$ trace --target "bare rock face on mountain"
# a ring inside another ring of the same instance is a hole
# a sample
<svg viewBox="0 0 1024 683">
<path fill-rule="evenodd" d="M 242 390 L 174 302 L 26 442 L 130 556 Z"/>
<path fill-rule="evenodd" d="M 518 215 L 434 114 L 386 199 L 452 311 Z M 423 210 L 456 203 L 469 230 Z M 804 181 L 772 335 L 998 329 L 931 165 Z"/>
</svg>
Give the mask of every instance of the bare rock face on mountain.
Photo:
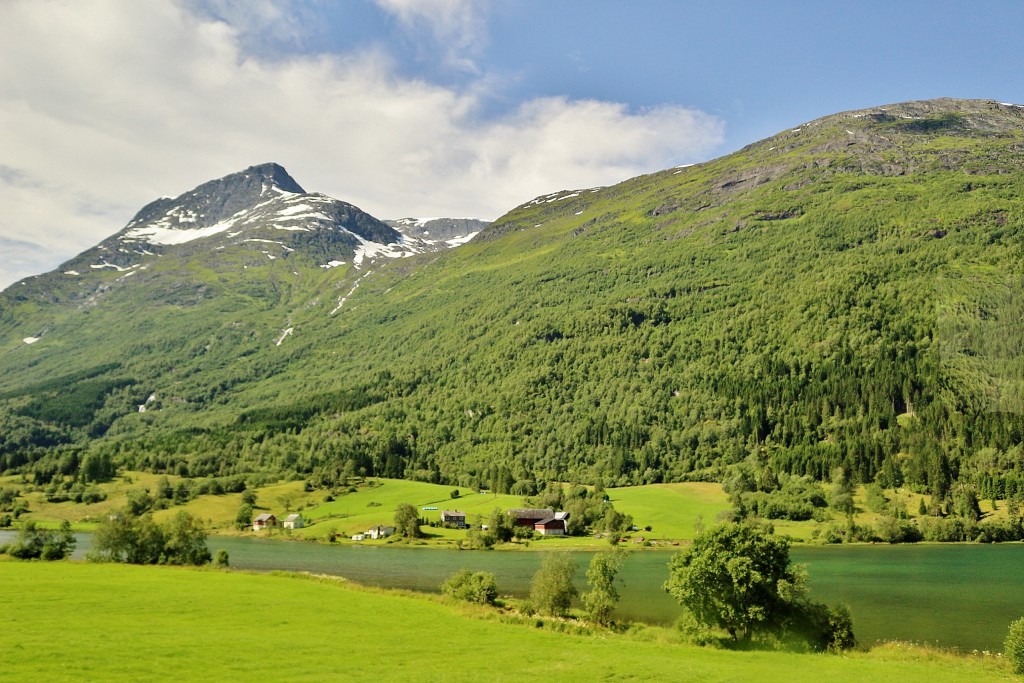
<svg viewBox="0 0 1024 683">
<path fill-rule="evenodd" d="M 418 241 L 426 250 L 438 250 L 460 245 L 469 241 L 490 224 L 486 221 L 469 218 L 404 218 L 384 221 L 389 225 L 399 231 L 410 241 Z"/>
</svg>

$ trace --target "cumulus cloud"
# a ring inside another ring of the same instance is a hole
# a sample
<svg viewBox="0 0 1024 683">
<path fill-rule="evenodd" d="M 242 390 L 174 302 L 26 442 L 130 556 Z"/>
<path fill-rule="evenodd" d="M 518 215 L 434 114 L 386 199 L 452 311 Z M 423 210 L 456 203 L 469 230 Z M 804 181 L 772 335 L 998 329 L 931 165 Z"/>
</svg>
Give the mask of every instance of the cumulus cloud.
<svg viewBox="0 0 1024 683">
<path fill-rule="evenodd" d="M 437 215 L 494 217 L 535 196 L 562 188 L 605 184 L 707 155 L 723 139 L 720 120 L 676 105 L 636 111 L 620 103 L 549 98 L 526 101 L 500 115 L 485 114 L 484 88 L 445 86 L 399 77 L 391 56 L 381 48 L 355 53 L 263 57 L 246 46 L 246 40 L 270 29 L 281 4 L 260 2 L 266 13 L 240 26 L 232 1 L 203 2 L 92 0 L 8 0 L 0 3 L 0 225 L 0 288 L 25 273 L 11 266 L 13 244 L 20 245 L 21 262 L 45 271 L 120 229 L 137 209 L 158 196 L 179 194 L 207 180 L 268 160 L 282 163 L 303 186 L 353 203 L 378 216 Z M 437 32 L 474 33 L 454 8 L 450 19 L 439 20 Z M 393 12 L 411 26 L 423 16 L 398 0 L 387 0 Z M 300 34 L 300 27 L 288 25 L 282 42 Z"/>
</svg>

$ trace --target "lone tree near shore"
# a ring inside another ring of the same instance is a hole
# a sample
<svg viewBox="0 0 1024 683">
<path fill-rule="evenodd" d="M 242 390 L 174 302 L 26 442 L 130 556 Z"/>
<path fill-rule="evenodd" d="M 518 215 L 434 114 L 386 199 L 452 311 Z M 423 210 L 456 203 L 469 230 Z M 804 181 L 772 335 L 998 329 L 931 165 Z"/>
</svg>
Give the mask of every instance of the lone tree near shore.
<svg viewBox="0 0 1024 683">
<path fill-rule="evenodd" d="M 628 552 L 618 548 L 594 554 L 586 574 L 590 590 L 582 596 L 582 601 L 591 619 L 597 624 L 604 625 L 611 623 L 611 615 L 620 598 L 620 594 L 616 582 L 617 575 Z"/>
<path fill-rule="evenodd" d="M 784 618 L 787 606 L 787 595 L 799 582 L 789 566 L 788 542 L 784 539 L 768 534 L 753 526 L 744 524 L 726 524 L 699 534 L 691 547 L 673 557 L 669 564 L 670 577 L 663 588 L 691 611 L 700 623 L 725 629 L 732 639 L 748 641 L 756 632 L 774 629 Z"/>
<path fill-rule="evenodd" d="M 670 576 L 663 588 L 690 610 L 696 619 L 706 626 L 722 628 L 735 642 L 748 642 L 756 635 L 763 634 L 782 638 L 794 634 L 816 650 L 842 650 L 855 645 L 849 612 L 844 607 L 832 608 L 807 600 L 805 596 L 805 575 L 790 565 L 788 541 L 754 525 L 733 523 L 715 527 L 698 535 L 691 547 L 673 557 L 669 564 Z"/>
<path fill-rule="evenodd" d="M 534 576 L 530 588 L 530 600 L 533 606 L 539 613 L 552 616 L 563 616 L 568 612 L 573 598 L 579 594 L 573 582 L 577 567 L 569 553 L 546 554 L 538 571 Z"/>
</svg>

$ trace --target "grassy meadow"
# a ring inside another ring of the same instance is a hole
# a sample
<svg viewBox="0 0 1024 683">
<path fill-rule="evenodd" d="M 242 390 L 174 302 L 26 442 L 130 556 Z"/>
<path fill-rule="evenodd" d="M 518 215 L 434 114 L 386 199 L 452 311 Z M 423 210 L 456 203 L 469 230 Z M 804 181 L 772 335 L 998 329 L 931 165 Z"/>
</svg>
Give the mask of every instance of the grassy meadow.
<svg viewBox="0 0 1024 683">
<path fill-rule="evenodd" d="M 538 619 L 523 624 L 499 617 L 497 611 L 450 605 L 436 598 L 359 588 L 342 581 L 290 575 L 138 566 L 0 561 L 0 608 L 6 616 L 0 642 L 4 654 L 3 675 L 11 680 L 42 681 L 244 680 L 249 681 L 373 680 L 378 681 L 668 680 L 677 681 L 781 681 L 857 680 L 931 683 L 1013 680 L 1000 660 L 993 658 L 971 658 L 896 646 L 841 656 L 762 652 L 736 652 L 685 645 L 671 629 L 644 628 L 624 635 L 608 632 L 573 634 L 538 627 Z"/>
<path fill-rule="evenodd" d="M 413 505 L 428 522 L 438 520 L 442 509 L 455 509 L 466 512 L 469 523 L 486 522 L 495 508 L 503 510 L 528 505 L 520 496 L 483 493 L 448 485 L 372 477 L 349 492 L 336 494 L 329 502 L 325 490 L 305 491 L 303 481 L 278 482 L 253 488 L 256 499 L 253 515 L 269 511 L 282 518 L 290 512 L 301 512 L 308 526 L 294 531 L 276 530 L 274 536 L 324 541 L 333 534 L 342 541 L 375 525 L 392 525 L 396 507 L 404 502 Z M 700 526 L 712 526 L 723 512 L 729 509 L 728 497 L 717 483 L 690 482 L 609 488 L 606 493 L 618 511 L 631 515 L 640 530 L 630 535 L 631 545 L 646 541 L 656 546 L 693 539 Z M 0 486 L 18 489 L 29 510 L 21 517 L 52 527 L 67 519 L 78 530 L 89 531 L 108 514 L 125 506 L 130 493 L 141 490 L 155 491 L 163 475 L 131 471 L 97 487 L 107 498 L 99 503 L 48 502 L 42 489 L 34 489 L 15 476 L 0 478 Z M 201 520 L 212 534 L 252 534 L 234 527 L 243 494 L 229 493 L 219 495 L 202 495 L 186 503 L 155 511 L 154 517 L 163 523 L 182 509 Z M 800 542 L 814 542 L 816 533 L 828 524 L 846 525 L 846 516 L 830 510 L 830 522 L 772 520 L 776 532 Z M 548 549 L 556 546 L 572 549 L 601 548 L 607 541 L 588 536 L 568 538 L 547 538 L 529 545 L 530 549 Z M 928 497 L 905 489 L 887 490 L 885 496 L 915 517 L 922 500 L 928 503 Z M 464 530 L 424 527 L 426 544 L 453 545 L 466 538 Z M 863 487 L 855 489 L 855 524 L 876 525 L 879 515 L 869 509 Z M 983 518 L 1006 517 L 1006 501 L 985 500 L 979 501 Z M 172 487 L 181 477 L 166 475 Z M 454 490 L 460 491 L 457 499 L 450 496 Z M 510 548 L 521 548 L 521 544 L 506 544 Z"/>
<path fill-rule="evenodd" d="M 708 526 L 714 524 L 719 513 L 729 508 L 728 498 L 718 483 L 679 483 L 675 484 L 658 484 L 609 489 L 609 500 L 615 505 L 616 509 L 633 516 L 635 524 L 641 528 L 652 526 L 651 532 L 644 533 L 646 538 L 671 540 L 692 539 L 697 531 L 698 519 Z"/>
</svg>

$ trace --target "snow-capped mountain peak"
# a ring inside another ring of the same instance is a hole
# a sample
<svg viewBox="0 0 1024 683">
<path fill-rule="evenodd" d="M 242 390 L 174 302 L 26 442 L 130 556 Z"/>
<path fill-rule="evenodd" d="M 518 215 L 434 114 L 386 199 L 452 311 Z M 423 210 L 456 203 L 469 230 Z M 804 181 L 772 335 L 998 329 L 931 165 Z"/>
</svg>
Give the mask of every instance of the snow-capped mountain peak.
<svg viewBox="0 0 1024 683">
<path fill-rule="evenodd" d="M 161 197 L 142 208 L 121 231 L 60 267 L 64 277 L 82 277 L 87 273 L 108 269 L 121 273 L 124 277 L 146 267 L 146 263 L 172 253 L 222 255 L 239 251 L 243 265 L 306 256 L 327 269 L 351 263 L 358 270 L 374 259 L 404 257 L 451 248 L 470 240 L 488 223 L 474 219 L 412 218 L 383 222 L 352 205 L 320 193 L 307 192 L 278 163 L 264 163 L 205 183 L 174 198 Z"/>
</svg>

